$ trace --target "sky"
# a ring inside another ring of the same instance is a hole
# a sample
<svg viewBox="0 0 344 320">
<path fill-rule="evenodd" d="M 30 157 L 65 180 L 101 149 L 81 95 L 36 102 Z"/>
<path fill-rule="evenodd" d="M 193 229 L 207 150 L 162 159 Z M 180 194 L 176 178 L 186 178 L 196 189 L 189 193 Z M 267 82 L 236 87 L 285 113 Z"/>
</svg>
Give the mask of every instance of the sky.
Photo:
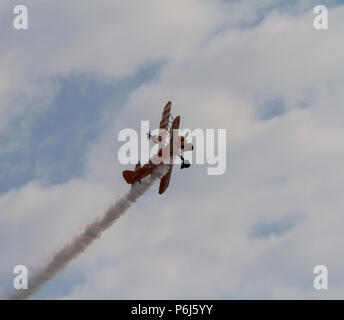
<svg viewBox="0 0 344 320">
<path fill-rule="evenodd" d="M 344 148 L 343 108 L 344 50 L 342 38 L 344 27 L 344 5 L 342 1 L 322 1 L 329 9 L 329 30 L 315 30 L 313 9 L 320 1 L 307 0 L 159 1 L 22 0 L 29 13 L 29 30 L 13 29 L 13 0 L 2 0 L 0 6 L 0 116 L 0 296 L 13 289 L 13 267 L 22 263 L 29 268 L 29 276 L 46 263 L 53 254 L 130 189 L 120 172 L 131 167 L 118 163 L 118 134 L 122 128 L 140 129 L 140 120 L 149 120 L 153 128 L 158 126 L 163 106 L 171 99 L 173 115 L 181 115 L 181 127 L 190 129 L 223 128 L 227 130 L 227 171 L 221 176 L 207 176 L 207 166 L 195 165 L 186 170 L 174 169 L 169 189 L 160 197 L 156 184 L 109 230 L 85 252 L 42 289 L 33 299 L 342 299 L 344 295 L 343 218 Z M 313 269 L 317 264 L 328 267 L 328 290 L 315 290 Z"/>
</svg>

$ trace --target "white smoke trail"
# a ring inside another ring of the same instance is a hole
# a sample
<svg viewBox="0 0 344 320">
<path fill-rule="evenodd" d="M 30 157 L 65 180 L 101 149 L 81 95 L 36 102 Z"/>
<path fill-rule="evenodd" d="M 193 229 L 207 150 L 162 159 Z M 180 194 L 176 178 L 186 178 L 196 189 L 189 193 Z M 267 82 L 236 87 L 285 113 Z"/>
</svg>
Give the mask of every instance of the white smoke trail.
<svg viewBox="0 0 344 320">
<path fill-rule="evenodd" d="M 160 178 L 167 173 L 168 167 L 164 166 L 157 169 L 151 177 L 143 180 L 141 184 L 135 184 L 131 190 L 123 197 L 107 210 L 103 216 L 87 226 L 83 232 L 66 245 L 54 255 L 48 264 L 41 270 L 34 275 L 29 281 L 29 288 L 25 290 L 20 290 L 7 298 L 11 300 L 27 299 L 39 291 L 45 283 L 49 281 L 66 267 L 70 262 L 76 258 L 83 252 L 97 239 L 99 239 L 102 233 L 114 224 L 119 217 L 122 216 L 139 197 L 144 194 L 157 178 Z"/>
</svg>

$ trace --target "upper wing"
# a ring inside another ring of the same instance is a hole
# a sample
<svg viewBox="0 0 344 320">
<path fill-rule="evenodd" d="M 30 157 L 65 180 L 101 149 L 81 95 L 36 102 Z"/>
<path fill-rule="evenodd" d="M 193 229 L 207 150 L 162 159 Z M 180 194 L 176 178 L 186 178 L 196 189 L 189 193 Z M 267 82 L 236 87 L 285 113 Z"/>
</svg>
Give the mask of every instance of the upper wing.
<svg viewBox="0 0 344 320">
<path fill-rule="evenodd" d="M 165 106 L 162 114 L 162 118 L 161 119 L 159 128 L 161 129 L 165 129 L 166 130 L 168 126 L 169 122 L 170 115 L 171 111 L 171 101 L 169 101 Z"/>
<path fill-rule="evenodd" d="M 172 139 L 173 134 L 173 130 L 178 130 L 180 127 L 180 116 L 177 116 L 174 120 L 171 126 L 170 131 L 170 135 Z"/>
<path fill-rule="evenodd" d="M 164 144 L 164 142 L 167 135 L 167 130 L 168 128 L 171 111 L 171 101 L 169 101 L 165 106 L 163 111 L 162 116 L 159 127 L 159 133 L 158 137 L 160 144 L 160 149 Z"/>
<path fill-rule="evenodd" d="M 160 194 L 164 193 L 167 188 L 168 188 L 169 184 L 172 171 L 172 167 L 174 166 L 170 165 L 170 168 L 168 172 L 161 180 L 159 188 L 159 194 Z"/>
</svg>

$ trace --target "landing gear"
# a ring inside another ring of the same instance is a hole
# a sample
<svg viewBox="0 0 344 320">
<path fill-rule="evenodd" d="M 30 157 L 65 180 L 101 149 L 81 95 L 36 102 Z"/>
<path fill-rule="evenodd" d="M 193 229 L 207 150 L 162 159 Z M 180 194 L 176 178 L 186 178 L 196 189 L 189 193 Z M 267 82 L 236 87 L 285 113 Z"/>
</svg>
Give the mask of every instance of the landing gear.
<svg viewBox="0 0 344 320">
<path fill-rule="evenodd" d="M 181 165 L 181 169 L 188 168 L 192 165 L 187 161 L 184 161 Z"/>
</svg>

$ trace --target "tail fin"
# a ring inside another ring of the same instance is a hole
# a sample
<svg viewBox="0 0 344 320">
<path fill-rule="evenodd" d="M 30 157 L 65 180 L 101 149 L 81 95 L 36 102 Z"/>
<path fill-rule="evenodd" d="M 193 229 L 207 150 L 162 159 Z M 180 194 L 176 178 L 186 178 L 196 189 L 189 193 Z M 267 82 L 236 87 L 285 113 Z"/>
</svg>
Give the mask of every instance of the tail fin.
<svg viewBox="0 0 344 320">
<path fill-rule="evenodd" d="M 140 161 L 138 161 L 137 165 L 135 167 L 135 171 L 137 171 L 141 168 Z"/>
<path fill-rule="evenodd" d="M 133 177 L 135 173 L 135 171 L 126 170 L 122 172 L 123 176 L 123 177 L 128 184 L 133 184 L 135 181 Z"/>
</svg>

